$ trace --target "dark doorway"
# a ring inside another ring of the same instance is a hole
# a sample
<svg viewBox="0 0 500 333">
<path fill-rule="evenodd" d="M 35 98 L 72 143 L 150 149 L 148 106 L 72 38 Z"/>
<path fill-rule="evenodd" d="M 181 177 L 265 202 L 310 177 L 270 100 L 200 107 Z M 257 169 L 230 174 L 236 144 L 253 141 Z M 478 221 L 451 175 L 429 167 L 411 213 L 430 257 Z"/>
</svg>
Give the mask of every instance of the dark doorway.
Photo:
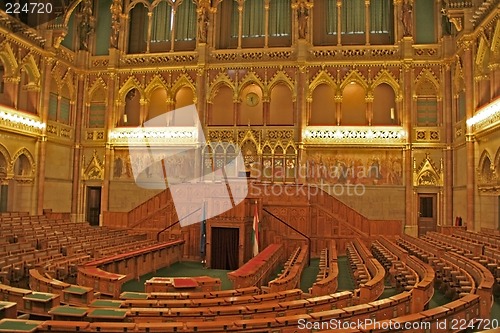
<svg viewBox="0 0 500 333">
<path fill-rule="evenodd" d="M 101 208 L 101 187 L 87 187 L 87 204 L 86 219 L 90 225 L 95 226 L 99 226 L 99 219 Z"/>
<path fill-rule="evenodd" d="M 437 220 L 436 213 L 436 204 L 437 194 L 419 194 L 419 200 L 418 233 L 419 237 L 424 235 L 430 231 L 436 231 Z"/>
<path fill-rule="evenodd" d="M 214 269 L 235 270 L 238 268 L 239 246 L 239 228 L 228 228 L 216 227 L 211 229 L 211 268 Z"/>
<path fill-rule="evenodd" d="M 8 185 L 0 185 L 0 212 L 5 212 L 7 211 L 8 195 Z"/>
</svg>

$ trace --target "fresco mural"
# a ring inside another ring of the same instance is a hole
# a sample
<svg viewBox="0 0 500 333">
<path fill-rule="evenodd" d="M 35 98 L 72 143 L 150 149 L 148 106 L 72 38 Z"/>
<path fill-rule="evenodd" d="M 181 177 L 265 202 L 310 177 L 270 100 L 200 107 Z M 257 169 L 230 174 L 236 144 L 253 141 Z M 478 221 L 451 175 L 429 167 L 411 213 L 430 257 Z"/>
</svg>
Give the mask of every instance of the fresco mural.
<svg viewBox="0 0 500 333">
<path fill-rule="evenodd" d="M 163 182 L 167 173 L 169 181 L 178 182 L 193 180 L 195 172 L 194 165 L 194 151 L 181 151 L 177 154 L 172 155 L 170 151 L 169 157 L 165 157 L 165 153 L 160 150 L 156 151 L 146 151 L 139 153 L 134 153 L 132 162 L 129 150 L 115 150 L 113 168 L 113 180 L 148 180 L 152 182 L 158 181 Z"/>
<path fill-rule="evenodd" d="M 308 183 L 325 184 L 352 184 L 375 185 L 403 185 L 403 174 L 402 151 L 394 150 L 342 150 L 313 150 L 307 152 L 307 157 L 303 172 L 306 176 Z"/>
</svg>

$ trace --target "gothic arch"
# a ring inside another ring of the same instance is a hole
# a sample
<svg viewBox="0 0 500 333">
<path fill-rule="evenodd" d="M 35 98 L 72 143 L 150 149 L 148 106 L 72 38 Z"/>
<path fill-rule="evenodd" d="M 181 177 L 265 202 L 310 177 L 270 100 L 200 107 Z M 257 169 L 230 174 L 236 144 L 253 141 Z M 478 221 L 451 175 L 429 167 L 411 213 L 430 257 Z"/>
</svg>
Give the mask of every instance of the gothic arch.
<svg viewBox="0 0 500 333">
<path fill-rule="evenodd" d="M 193 93 L 194 98 L 193 103 L 195 104 L 197 103 L 196 90 L 195 86 L 193 83 L 191 78 L 186 74 L 182 74 L 181 76 L 177 78 L 177 79 L 173 85 L 171 90 L 174 100 L 179 90 L 185 87 L 187 87 L 191 89 Z"/>
<path fill-rule="evenodd" d="M 169 89 L 167 88 L 167 84 L 161 76 L 157 75 L 154 76 L 154 77 L 147 86 L 144 91 L 145 98 L 149 101 L 150 101 L 151 95 L 156 89 L 161 88 L 165 89 L 167 91 L 167 95 L 169 93 Z"/>
<path fill-rule="evenodd" d="M 148 2 L 144 0 L 134 0 L 136 1 L 131 1 L 129 5 L 125 8 L 125 14 L 129 15 L 130 11 L 138 4 L 143 4 L 148 11 L 149 12 L 151 12 L 154 7 L 155 6 L 156 6 L 158 1 L 155 2 L 155 3 L 151 4 Z M 154 6 L 152 5 L 154 4 Z"/>
<path fill-rule="evenodd" d="M 23 61 L 18 68 L 19 73 L 20 75 L 20 71 L 23 67 L 25 69 L 29 79 L 29 84 L 38 86 L 41 74 L 40 73 L 37 65 L 32 55 L 30 54 L 23 59 Z"/>
<path fill-rule="evenodd" d="M 265 86 L 260 78 L 253 72 L 248 72 L 241 81 L 238 88 L 237 95 L 240 96 L 243 90 L 248 86 L 252 84 L 256 84 L 261 90 L 262 92 L 262 97 L 265 101 L 268 97 L 268 92 Z"/>
<path fill-rule="evenodd" d="M 488 151 L 484 150 L 480 158 L 477 171 L 478 173 L 479 178 L 479 182 L 485 184 L 490 183 L 494 178 L 494 173 L 495 167 L 493 163 L 493 161 Z"/>
<path fill-rule="evenodd" d="M 89 89 L 88 92 L 88 101 L 91 101 L 94 94 L 95 93 L 101 89 L 107 90 L 107 86 L 103 79 L 100 77 L 98 77 L 92 84 Z"/>
<path fill-rule="evenodd" d="M 484 165 L 484 163 L 491 162 L 489 163 L 493 163 L 493 159 L 492 159 L 490 154 L 487 150 L 483 150 L 483 152 L 482 152 L 478 162 L 478 169 L 481 170 Z"/>
<path fill-rule="evenodd" d="M 13 76 L 17 70 L 18 64 L 13 52 L 9 44 L 5 42 L 1 44 L 0 51 L 0 60 L 3 64 L 6 76 Z"/>
<path fill-rule="evenodd" d="M 335 90 L 336 90 L 337 86 L 334 80 L 328 72 L 324 70 L 323 70 L 318 73 L 310 84 L 309 84 L 307 97 L 309 100 L 312 99 L 312 95 L 315 89 L 322 84 L 326 84 L 327 85 Z"/>
<path fill-rule="evenodd" d="M 371 86 L 372 93 L 374 89 L 381 84 L 386 84 L 392 87 L 393 90 L 397 99 L 402 98 L 399 84 L 395 78 L 391 73 L 386 70 L 383 70 L 377 75 Z"/>
<path fill-rule="evenodd" d="M 493 164 L 494 162 L 495 168 L 499 168 L 500 166 L 500 147 L 499 147 L 495 155 L 495 157 L 493 161 L 492 160 Z"/>
<path fill-rule="evenodd" d="M 233 92 L 233 101 L 237 100 L 238 96 L 236 93 L 236 88 L 234 83 L 230 77 L 225 73 L 220 73 L 212 83 L 209 91 L 209 95 L 207 99 L 207 103 L 212 103 L 213 99 L 217 93 L 220 86 L 224 85 L 230 88 Z"/>
<path fill-rule="evenodd" d="M 16 152 L 12 158 L 12 163 L 14 166 L 16 162 L 22 155 L 26 157 L 29 163 L 30 171 L 29 169 L 30 172 L 28 176 L 34 176 L 35 172 L 35 160 L 29 150 L 25 148 L 22 148 Z"/>
<path fill-rule="evenodd" d="M 123 103 L 125 102 L 125 98 L 128 92 L 133 89 L 137 89 L 141 96 L 141 99 L 144 98 L 144 91 L 141 86 L 141 85 L 134 76 L 130 76 L 125 82 L 119 90 L 118 95 L 118 101 Z"/>
<path fill-rule="evenodd" d="M 441 96 L 439 88 L 439 82 L 433 72 L 428 69 L 423 69 L 419 74 L 416 79 L 415 92 L 414 98 L 416 98 L 419 94 L 419 89 L 423 83 L 427 81 L 431 83 L 434 89 L 435 95 L 438 99 L 441 99 Z"/>
<path fill-rule="evenodd" d="M 267 87 L 268 92 L 271 92 L 274 87 L 279 84 L 284 84 L 289 88 L 292 93 L 294 99 L 296 98 L 295 87 L 295 86 L 292 80 L 287 74 L 282 71 L 278 71 L 271 79 L 271 80 Z"/>
<path fill-rule="evenodd" d="M 342 92 L 346 86 L 352 82 L 356 82 L 358 84 L 365 90 L 365 94 L 369 93 L 368 92 L 368 84 L 366 80 L 361 73 L 357 70 L 352 70 L 345 76 L 339 88 L 340 88 L 340 92 Z"/>
<path fill-rule="evenodd" d="M 0 145 L 0 154 L 5 160 L 6 164 L 6 168 L 5 172 L 8 174 L 12 174 L 13 170 L 12 169 L 13 165 L 10 154 L 6 148 L 6 147 L 1 144 Z"/>
</svg>

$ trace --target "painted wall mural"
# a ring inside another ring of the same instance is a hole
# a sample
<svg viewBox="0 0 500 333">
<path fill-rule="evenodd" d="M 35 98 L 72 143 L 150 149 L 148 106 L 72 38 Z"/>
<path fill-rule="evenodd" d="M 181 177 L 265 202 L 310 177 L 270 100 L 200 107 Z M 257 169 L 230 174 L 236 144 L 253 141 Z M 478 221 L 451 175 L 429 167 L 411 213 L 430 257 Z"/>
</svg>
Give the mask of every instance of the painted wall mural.
<svg viewBox="0 0 500 333">
<path fill-rule="evenodd" d="M 128 150 L 115 150 L 113 168 L 113 180 L 136 180 L 156 182 L 156 181 L 165 182 L 165 175 L 169 182 L 181 182 L 193 180 L 195 174 L 194 163 L 194 151 L 188 150 L 181 150 L 176 155 L 170 150 L 166 156 L 161 150 L 155 151 L 136 151 L 131 154 Z"/>
<path fill-rule="evenodd" d="M 307 152 L 307 157 L 304 172 L 309 183 L 324 184 L 352 184 L 375 185 L 403 185 L 403 174 L 402 151 L 396 150 L 343 150 L 340 149 L 336 150 L 311 150 Z"/>
</svg>

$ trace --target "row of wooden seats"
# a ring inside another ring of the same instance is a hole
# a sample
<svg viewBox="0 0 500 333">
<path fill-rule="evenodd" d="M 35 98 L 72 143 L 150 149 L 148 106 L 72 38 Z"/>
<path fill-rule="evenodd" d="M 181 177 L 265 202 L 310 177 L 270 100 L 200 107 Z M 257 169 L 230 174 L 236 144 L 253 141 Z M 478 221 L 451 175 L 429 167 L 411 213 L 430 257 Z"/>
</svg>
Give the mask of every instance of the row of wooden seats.
<svg viewBox="0 0 500 333">
<path fill-rule="evenodd" d="M 391 277 L 391 281 L 395 282 L 396 289 L 400 291 L 411 291 L 419 281 L 417 273 L 396 255 L 391 252 L 383 245 L 380 242 L 376 241 L 372 243 L 372 252 L 377 260 L 382 263 L 387 274 Z"/>
<path fill-rule="evenodd" d="M 338 287 L 338 266 L 337 259 L 338 261 L 336 246 L 333 240 L 331 246 L 322 250 L 319 263 L 320 269 L 317 276 L 316 280 L 313 284 L 311 288 L 309 288 L 309 293 L 314 296 L 318 296 L 322 295 L 329 294 L 336 292 Z"/>
<path fill-rule="evenodd" d="M 235 271 L 228 273 L 228 277 L 232 282 L 234 288 L 239 288 L 251 286 L 260 286 L 266 283 L 268 278 L 276 268 L 283 260 L 284 250 L 282 244 L 270 244 L 270 245 Z"/>
<path fill-rule="evenodd" d="M 256 303 L 262 304 L 267 303 L 272 303 L 302 299 L 302 293 L 300 289 L 290 289 L 284 291 L 260 294 L 244 294 L 229 296 L 224 296 L 201 298 L 168 299 L 157 298 L 141 299 L 126 299 L 121 301 L 121 307 L 138 307 L 142 308 L 167 307 L 185 307 L 190 308 L 194 307 L 223 306 L 230 306 L 235 304 Z M 209 294 L 217 295 L 218 291 L 209 292 Z"/>
<path fill-rule="evenodd" d="M 500 248 L 500 238 L 490 235 L 476 232 L 460 230 L 456 230 L 451 236 L 469 241 L 478 243 L 495 248 Z"/>
<path fill-rule="evenodd" d="M 479 263 L 488 268 L 500 284 L 500 250 L 495 249 L 485 245 L 477 243 L 476 246 L 478 246 L 482 249 L 480 254 L 475 254 L 480 251 L 471 248 L 471 241 L 464 241 L 463 248 L 461 245 L 461 238 L 445 235 L 433 233 L 434 236 L 429 238 L 425 237 L 423 239 L 444 251 L 446 251 L 460 254 Z M 454 242 L 447 241 L 452 238 Z"/>
<path fill-rule="evenodd" d="M 15 217 L 30 216 L 29 213 L 30 212 L 17 212 L 13 211 L 15 212 L 1 212 L 0 215 L 0 221 L 2 221 L 5 219 L 7 219 Z"/>
<path fill-rule="evenodd" d="M 211 312 L 210 317 L 201 317 L 200 314 L 207 314 L 203 311 L 196 311 L 196 315 L 185 309 L 177 309 L 173 311 L 176 315 L 176 319 L 180 320 L 173 322 L 167 322 L 165 317 L 160 316 L 159 313 L 147 312 L 151 317 L 145 318 L 148 322 L 141 321 L 137 322 L 108 322 L 70 321 L 50 320 L 36 323 L 37 332 L 70 332 L 74 331 L 89 332 L 99 331 L 104 332 L 177 332 L 181 331 L 190 332 L 204 331 L 221 332 L 227 331 L 272 332 L 296 332 L 299 321 L 317 322 L 335 320 L 351 320 L 362 321 L 372 318 L 379 320 L 402 316 L 408 314 L 408 303 L 411 297 L 407 292 L 404 295 L 399 295 L 370 303 L 361 305 L 343 307 L 342 309 L 336 309 L 306 313 L 303 307 L 293 308 L 293 305 L 283 311 L 284 316 L 278 316 L 278 312 L 270 312 L 275 316 L 269 317 L 260 317 L 258 310 L 254 309 L 256 318 L 217 311 Z M 166 309 L 168 315 L 172 315 L 171 309 Z M 228 317 L 222 320 L 210 320 L 214 318 L 223 318 Z M 176 314 L 182 314 L 179 319 Z M 89 310 L 94 313 L 98 310 Z M 203 322 L 202 318 L 209 319 Z M 165 310 L 162 315 L 166 314 Z"/>
<path fill-rule="evenodd" d="M 303 245 L 297 248 L 287 261 L 284 266 L 283 270 L 278 277 L 268 283 L 269 292 L 273 293 L 274 292 L 283 291 L 296 288 L 296 287 L 300 286 L 300 278 L 303 270 L 308 260 L 308 245 Z"/>
<path fill-rule="evenodd" d="M 482 301 L 480 307 L 480 314 L 487 317 L 491 311 L 492 302 L 493 286 L 495 282 L 494 277 L 490 271 L 479 263 L 464 257 L 460 256 L 455 253 L 448 252 L 443 254 L 444 258 L 469 274 L 475 283 L 475 293 L 481 297 Z"/>
<path fill-rule="evenodd" d="M 60 302 L 64 304 L 80 306 L 90 304 L 94 298 L 94 293 L 93 288 L 84 287 L 70 284 L 54 278 L 46 273 L 42 275 L 38 269 L 31 269 L 29 272 L 30 275 L 29 286 L 32 291 L 58 294 L 60 297 Z"/>
<path fill-rule="evenodd" d="M 352 242 L 349 242 L 346 246 L 346 254 L 348 259 L 350 270 L 350 274 L 355 286 L 355 288 L 359 288 L 360 285 L 366 283 L 371 278 L 367 269 L 361 257 L 354 246 Z"/>
<path fill-rule="evenodd" d="M 404 316 L 378 321 L 371 320 L 364 323 L 362 327 L 346 330 L 341 332 L 360 333 L 404 332 L 421 333 L 441 333 L 444 331 L 465 331 L 461 328 L 467 325 L 467 331 L 472 331 L 468 326 L 473 323 L 479 310 L 480 298 L 476 295 L 469 295 L 465 297 L 438 307 L 409 314 Z M 479 321 L 476 325 L 480 330 L 479 323 L 483 323 L 482 329 L 487 325 L 491 328 L 493 325 L 484 321 Z M 488 333 L 499 333 L 500 329 L 487 330 L 481 332 Z M 324 333 L 338 333 L 339 329 L 333 330 L 320 330 Z M 444 322 L 448 323 L 445 330 L 442 324 Z M 456 325 L 451 323 L 457 323 Z"/>
<path fill-rule="evenodd" d="M 487 228 L 482 227 L 481 229 L 481 233 L 484 234 L 490 235 L 495 237 L 500 238 L 500 231 L 499 229 Z"/>
<path fill-rule="evenodd" d="M 416 257 L 412 255 L 392 241 L 383 236 L 377 240 L 391 253 L 404 263 L 416 273 L 417 277 L 417 283 L 413 285 L 412 294 L 412 312 L 418 312 L 424 309 L 434 295 L 434 291 L 435 271 L 429 264 L 425 263 Z"/>
<path fill-rule="evenodd" d="M 448 235 L 441 234 L 436 232 L 428 232 L 423 239 L 431 239 L 440 242 L 440 243 L 450 247 L 457 253 L 463 255 L 469 253 L 475 256 L 482 255 L 484 246 L 481 244 L 475 243 L 471 241 L 461 239 Z"/>
<path fill-rule="evenodd" d="M 140 299 L 144 300 L 151 299 L 174 300 L 196 299 L 205 299 L 221 297 L 228 297 L 248 295 L 261 295 L 262 290 L 254 285 L 249 287 L 226 290 L 221 290 L 201 292 L 128 292 L 122 292 L 119 297 L 120 300 L 135 300 Z"/>
<path fill-rule="evenodd" d="M 382 294 L 384 290 L 384 285 L 385 271 L 382 265 L 373 256 L 365 244 L 360 241 L 359 239 L 355 239 L 353 243 L 355 249 L 359 255 L 365 266 L 368 272 L 371 277 L 367 282 L 363 283 L 359 286 L 359 303 L 366 303 L 378 299 Z"/>
<path fill-rule="evenodd" d="M 178 240 L 176 241 L 158 243 L 127 252 L 118 254 L 111 256 L 90 261 L 78 267 L 77 284 L 93 288 L 97 292 L 117 298 L 119 297 L 121 289 L 123 283 L 158 269 L 179 261 L 182 255 L 182 247 L 185 240 Z"/>
<path fill-rule="evenodd" d="M 441 252 L 430 244 L 421 239 L 413 238 L 409 236 L 405 236 L 404 239 L 399 239 L 398 244 L 413 254 L 422 259 L 425 259 L 432 266 L 436 273 L 436 287 L 449 298 L 456 299 L 466 296 L 468 294 L 475 293 L 476 284 L 474 280 L 467 271 L 442 257 L 445 252 L 441 250 Z M 422 252 L 427 255 L 422 256 Z"/>
<path fill-rule="evenodd" d="M 130 308 L 114 310 L 124 320 L 139 322 L 175 321 L 179 322 L 190 321 L 222 321 L 227 322 L 232 320 L 278 318 L 297 315 L 309 315 L 324 319 L 355 317 L 361 315 L 383 317 L 387 318 L 395 315 L 395 313 L 406 314 L 409 308 L 408 303 L 412 297 L 407 293 L 382 300 L 373 302 L 369 304 L 353 305 L 335 303 L 338 307 L 332 309 L 331 300 L 320 297 L 272 303 L 268 302 L 264 304 L 243 302 L 227 306 L 218 306 L 187 308 L 181 307 Z M 94 313 L 96 308 L 84 308 L 81 319 L 87 318 L 87 313 Z M 51 313 L 64 313 L 64 310 L 55 310 Z M 56 318 L 63 319 L 63 315 Z M 396 307 L 400 311 L 394 311 Z"/>
</svg>

